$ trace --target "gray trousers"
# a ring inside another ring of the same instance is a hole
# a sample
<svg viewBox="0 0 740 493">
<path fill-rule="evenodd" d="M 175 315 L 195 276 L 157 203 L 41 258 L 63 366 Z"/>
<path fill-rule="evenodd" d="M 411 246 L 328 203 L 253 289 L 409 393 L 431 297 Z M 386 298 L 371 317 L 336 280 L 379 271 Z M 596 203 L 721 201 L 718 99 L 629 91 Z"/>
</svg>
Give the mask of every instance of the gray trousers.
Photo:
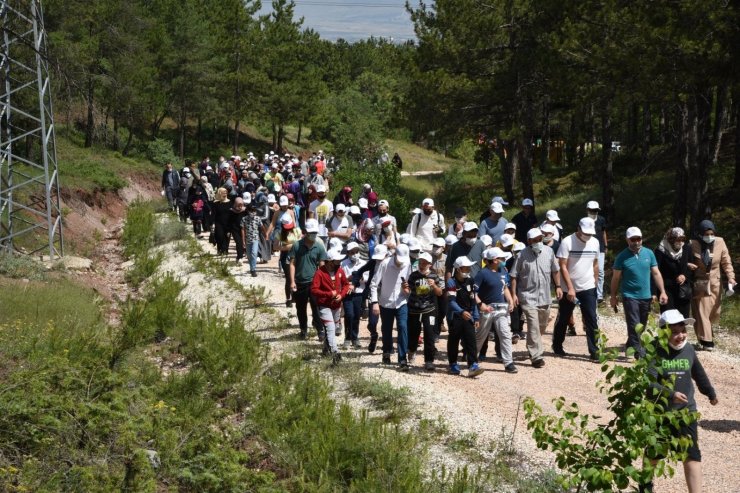
<svg viewBox="0 0 740 493">
<path fill-rule="evenodd" d="M 532 361 L 542 358 L 544 351 L 542 336 L 545 333 L 549 319 L 550 308 L 549 305 L 538 306 L 530 305 L 520 305 L 524 314 L 527 326 L 527 349 Z"/>
<path fill-rule="evenodd" d="M 497 334 L 500 346 L 501 356 L 504 366 L 513 362 L 512 347 L 512 334 L 510 328 L 510 314 L 507 309 L 506 311 L 496 310 L 489 312 L 481 312 L 479 329 L 476 332 L 476 339 L 477 353 L 479 353 L 492 328 Z"/>
</svg>

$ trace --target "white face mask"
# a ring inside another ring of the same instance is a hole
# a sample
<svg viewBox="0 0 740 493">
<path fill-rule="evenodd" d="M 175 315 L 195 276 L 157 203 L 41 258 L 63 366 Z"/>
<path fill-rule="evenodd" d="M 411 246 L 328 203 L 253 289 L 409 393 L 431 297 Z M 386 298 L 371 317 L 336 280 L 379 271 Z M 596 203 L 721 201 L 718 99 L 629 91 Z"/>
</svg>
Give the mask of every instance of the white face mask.
<svg viewBox="0 0 740 493">
<path fill-rule="evenodd" d="M 677 251 L 682 250 L 683 246 L 684 246 L 685 242 L 674 242 L 676 243 L 672 243 L 672 247 Z"/>
<path fill-rule="evenodd" d="M 704 235 L 702 238 L 703 242 L 710 244 L 714 242 L 715 240 L 715 236 L 713 235 Z"/>
<path fill-rule="evenodd" d="M 685 338 L 679 345 L 674 345 L 669 342 L 668 345 L 673 349 L 677 351 L 680 351 L 686 345 L 687 341 Z"/>
<path fill-rule="evenodd" d="M 462 279 L 466 279 L 470 278 L 470 275 L 472 275 L 468 272 L 460 272 L 460 276 Z"/>
<path fill-rule="evenodd" d="M 355 263 L 359 261 L 360 259 L 361 258 L 359 253 L 355 253 L 350 256 L 351 261 Z"/>
<path fill-rule="evenodd" d="M 443 253 L 444 249 L 444 247 L 437 247 L 433 249 L 432 253 L 433 255 L 438 257 L 439 256 Z"/>
<path fill-rule="evenodd" d="M 596 213 L 588 212 L 588 217 L 592 219 L 596 220 L 598 216 L 598 213 Z"/>
<path fill-rule="evenodd" d="M 471 246 L 475 244 L 477 242 L 477 238 L 473 237 L 475 238 L 466 238 L 465 240 L 467 244 Z"/>
<path fill-rule="evenodd" d="M 532 249 L 535 253 L 541 253 L 543 249 L 543 242 L 535 242 L 537 243 L 533 243 L 530 245 Z"/>
</svg>

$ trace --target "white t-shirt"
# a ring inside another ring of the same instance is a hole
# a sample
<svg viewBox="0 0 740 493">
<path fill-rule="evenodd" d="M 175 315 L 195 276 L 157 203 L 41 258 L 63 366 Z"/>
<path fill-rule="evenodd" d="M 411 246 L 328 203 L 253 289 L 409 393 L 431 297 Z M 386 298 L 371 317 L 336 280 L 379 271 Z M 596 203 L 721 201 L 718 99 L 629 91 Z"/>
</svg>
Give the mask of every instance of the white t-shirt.
<svg viewBox="0 0 740 493">
<path fill-rule="evenodd" d="M 318 222 L 319 226 L 318 235 L 322 237 L 328 237 L 328 231 L 326 226 L 326 222 L 328 218 L 334 211 L 333 203 L 329 200 L 325 198 L 323 201 L 315 200 L 309 205 L 309 211 Z"/>
<path fill-rule="evenodd" d="M 334 216 L 330 222 L 330 230 L 336 232 L 342 233 L 346 233 L 351 226 L 349 218 L 345 214 L 345 217 L 339 218 L 338 216 Z"/>
<path fill-rule="evenodd" d="M 595 282 L 593 265 L 599 254 L 599 242 L 593 236 L 585 243 L 580 240 L 576 234 L 572 234 L 563 239 L 560 245 L 557 253 L 557 257 L 567 259 L 567 268 L 575 291 L 579 292 L 595 288 Z M 561 274 L 561 286 L 564 292 L 567 292 L 567 285 L 563 276 Z"/>
<path fill-rule="evenodd" d="M 422 212 L 413 216 L 409 228 L 409 233 L 413 235 L 420 241 L 423 250 L 430 251 L 432 246 L 432 241 L 445 230 L 444 218 L 442 214 L 435 210 L 428 216 Z M 435 228 L 439 228 L 439 234 L 437 232 Z"/>
</svg>

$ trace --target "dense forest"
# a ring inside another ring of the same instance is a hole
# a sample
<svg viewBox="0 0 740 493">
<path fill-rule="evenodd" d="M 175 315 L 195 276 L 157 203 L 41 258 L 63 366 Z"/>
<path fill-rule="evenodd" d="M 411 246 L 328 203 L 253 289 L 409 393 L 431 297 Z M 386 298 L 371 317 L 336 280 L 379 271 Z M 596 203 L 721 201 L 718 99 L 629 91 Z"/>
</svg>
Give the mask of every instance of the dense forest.
<svg viewBox="0 0 740 493">
<path fill-rule="evenodd" d="M 261 3 L 241 0 L 48 0 L 44 7 L 55 78 L 56 110 L 62 122 L 84 129 L 86 145 L 104 145 L 127 154 L 142 143 L 162 136 L 163 123 L 176 130 L 171 141 L 179 157 L 193 157 L 216 142 L 236 152 L 242 148 L 240 127 L 259 120 L 271 128 L 273 149 L 283 149 L 286 126 L 298 127 L 298 144 L 304 130 L 344 160 L 357 161 L 378 157 L 385 137 L 407 138 L 441 150 L 467 139 L 477 143 L 479 159 L 501 172 L 503 193 L 510 199 L 533 195 L 534 174 L 551 166 L 581 167 L 587 160 L 602 187 L 602 206 L 608 215 L 614 205 L 614 157 L 619 152 L 636 156 L 647 173 L 656 151 L 674 153 L 676 190 L 672 221 L 677 225 L 693 224 L 709 213 L 709 170 L 717 164 L 722 142 L 737 141 L 740 130 L 740 77 L 737 48 L 740 44 L 740 8 L 733 2 L 714 0 L 680 0 L 668 2 L 595 0 L 559 1 L 504 0 L 484 3 L 465 0 L 439 0 L 430 4 L 406 4 L 418 40 L 400 45 L 382 38 L 353 43 L 326 41 L 295 16 L 293 1 L 274 0 L 270 14 L 260 15 Z M 740 187 L 740 150 L 735 146 L 733 187 Z"/>
</svg>

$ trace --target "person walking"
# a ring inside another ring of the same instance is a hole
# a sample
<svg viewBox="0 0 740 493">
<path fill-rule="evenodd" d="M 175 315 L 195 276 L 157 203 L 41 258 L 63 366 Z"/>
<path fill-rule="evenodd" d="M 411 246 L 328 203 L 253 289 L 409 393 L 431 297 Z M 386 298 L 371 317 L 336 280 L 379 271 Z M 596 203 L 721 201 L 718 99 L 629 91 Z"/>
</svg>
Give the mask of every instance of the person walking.
<svg viewBox="0 0 740 493">
<path fill-rule="evenodd" d="M 169 210 L 175 212 L 177 211 L 177 197 L 180 185 L 180 177 L 178 172 L 173 167 L 172 162 L 167 162 L 162 174 L 161 182 L 161 186 L 163 193 L 167 200 Z"/>
<path fill-rule="evenodd" d="M 595 232 L 594 236 L 599 243 L 599 254 L 598 259 L 599 277 L 596 288 L 597 303 L 603 303 L 604 268 L 606 253 L 608 247 L 607 226 L 606 219 L 600 213 L 600 207 L 597 201 L 589 201 L 586 206 L 588 217 L 594 221 L 594 226 Z"/>
<path fill-rule="evenodd" d="M 294 243 L 288 255 L 290 263 L 289 271 L 294 302 L 296 307 L 296 314 L 298 319 L 301 339 L 306 339 L 308 328 L 307 308 L 310 303 L 312 314 L 312 321 L 320 342 L 324 341 L 325 336 L 323 326 L 320 319 L 315 299 L 311 294 L 311 284 L 317 268 L 321 265 L 326 258 L 326 251 L 322 242 L 318 241 L 318 222 L 314 219 L 307 219 L 305 229 L 306 235 L 300 240 Z"/>
<path fill-rule="evenodd" d="M 636 330 L 637 323 L 646 325 L 652 301 L 651 294 L 651 277 L 658 291 L 660 304 L 665 305 L 668 300 L 664 287 L 663 280 L 653 251 L 643 247 L 641 230 L 636 227 L 629 227 L 626 232 L 626 239 L 628 247 L 620 252 L 615 259 L 611 284 L 610 306 L 617 312 L 617 293 L 621 287 L 622 300 L 625 318 L 627 325 L 627 341 L 625 349 L 632 348 L 636 357 L 644 357 L 644 351 L 640 342 L 640 337 Z"/>
<path fill-rule="evenodd" d="M 518 242 L 526 243 L 527 239 L 527 232 L 531 229 L 537 227 L 538 221 L 534 211 L 534 201 L 530 198 L 525 198 L 522 202 L 522 210 L 513 217 L 511 223 L 516 226 L 516 230 L 513 234 Z"/>
<path fill-rule="evenodd" d="M 599 243 L 594 237 L 595 229 L 594 220 L 589 217 L 585 217 L 580 220 L 577 232 L 570 235 L 563 239 L 557 253 L 561 275 L 561 288 L 564 295 L 559 301 L 559 309 L 554 329 L 552 350 L 556 356 L 568 356 L 563 347 L 567 325 L 578 301 L 582 313 L 589 355 L 592 360 L 598 360 L 598 348 L 597 341 L 598 331 L 596 287 L 599 272 L 598 265 Z"/>
<path fill-rule="evenodd" d="M 542 231 L 536 227 L 528 231 L 527 236 L 528 245 L 518 256 L 510 273 L 514 303 L 522 308 L 527 327 L 527 348 L 533 367 L 540 368 L 545 365 L 542 337 L 545 333 L 549 318 L 551 299 L 551 280 L 554 285 L 557 301 L 561 300 L 563 296 L 560 277 L 560 267 L 553 250 L 544 244 Z"/>
<path fill-rule="evenodd" d="M 408 359 L 409 365 L 413 364 L 419 341 L 419 337 L 423 330 L 424 369 L 428 371 L 434 371 L 435 341 L 436 337 L 435 330 L 435 320 L 438 316 L 437 311 L 438 299 L 443 295 L 444 278 L 439 276 L 432 266 L 433 260 L 431 255 L 425 251 L 418 255 L 418 269 L 411 273 L 408 282 L 410 289 L 408 304 L 409 308 L 408 321 L 409 345 Z"/>
<path fill-rule="evenodd" d="M 716 235 L 717 230 L 713 222 L 708 220 L 702 220 L 698 228 L 698 237 L 691 242 L 692 256 L 691 265 L 696 266 L 694 273 L 694 296 L 691 303 L 692 312 L 696 318 L 696 323 L 694 327 L 699 343 L 697 349 L 712 351 L 714 347 L 712 324 L 719 324 L 721 309 L 721 275 L 724 271 L 727 284 L 728 294 L 732 294 L 737 284 L 729 251 L 724 240 Z"/>
<path fill-rule="evenodd" d="M 257 275 L 256 267 L 259 248 L 260 235 L 263 229 L 261 217 L 257 213 L 255 205 L 250 199 L 245 201 L 246 205 L 246 213 L 241 220 L 243 242 L 248 260 L 250 269 L 250 275 L 255 278 Z"/>
<path fill-rule="evenodd" d="M 340 323 L 343 300 L 350 294 L 352 287 L 340 265 L 345 256 L 339 250 L 330 250 L 326 255 L 326 261 L 316 270 L 311 285 L 311 295 L 315 298 L 320 319 L 325 329 L 325 334 L 323 354 L 332 354 L 332 364 L 336 365 L 341 359 L 336 338 L 342 332 Z"/>
<path fill-rule="evenodd" d="M 472 378 L 482 373 L 483 369 L 479 367 L 475 333 L 479 325 L 479 312 L 474 284 L 470 276 L 470 271 L 473 263 L 467 256 L 461 256 L 456 259 L 453 265 L 455 273 L 446 281 L 446 289 L 449 301 L 448 316 L 449 329 L 447 347 L 448 354 L 449 372 L 454 375 L 461 375 L 461 370 L 458 361 L 459 347 L 461 340 L 468 365 L 468 371 L 467 376 Z"/>
<path fill-rule="evenodd" d="M 389 365 L 393 349 L 393 326 L 395 321 L 397 332 L 397 350 L 399 370 L 408 371 L 407 353 L 408 349 L 408 298 L 411 290 L 408 282 L 411 272 L 411 265 L 408 246 L 402 243 L 396 246 L 394 255 L 382 261 L 372 279 L 370 286 L 370 300 L 373 314 L 380 317 L 381 325 L 383 353 L 382 362 Z"/>
<path fill-rule="evenodd" d="M 427 252 L 431 252 L 433 246 L 432 244 L 433 240 L 445 232 L 444 216 L 440 212 L 435 209 L 435 205 L 432 198 L 425 198 L 422 203 L 421 211 L 414 215 L 409 226 L 409 234 L 419 240 L 422 250 Z"/>
<path fill-rule="evenodd" d="M 218 188 L 214 205 L 213 215 L 214 221 L 214 233 L 218 255 L 225 255 L 228 253 L 229 239 L 229 220 L 231 212 L 231 203 L 228 197 L 228 191 L 224 188 Z"/>
<path fill-rule="evenodd" d="M 654 251 L 659 270 L 663 278 L 664 286 L 669 301 L 664 305 L 660 305 L 661 312 L 672 309 L 677 309 L 685 317 L 689 316 L 690 305 L 693 293 L 693 272 L 688 265 L 692 256 L 690 243 L 686 242 L 686 237 L 683 229 L 679 227 L 669 228 L 659 245 Z"/>
<path fill-rule="evenodd" d="M 346 245 L 347 257 L 342 263 L 341 266 L 347 278 L 353 286 L 351 293 L 344 298 L 343 305 L 345 319 L 344 320 L 345 336 L 344 347 L 349 348 L 350 344 L 356 349 L 360 348 L 359 333 L 359 327 L 362 310 L 363 294 L 365 290 L 369 273 L 366 269 L 362 274 L 358 273 L 367 262 L 361 258 L 360 251 L 360 245 L 356 242 L 350 242 Z"/>
<path fill-rule="evenodd" d="M 506 225 L 508 221 L 503 217 L 504 211 L 502 204 L 498 200 L 491 203 L 489 210 L 489 216 L 482 220 L 478 232 L 478 236 L 488 235 L 492 238 L 493 244 L 496 244 L 504 233 Z"/>
</svg>

